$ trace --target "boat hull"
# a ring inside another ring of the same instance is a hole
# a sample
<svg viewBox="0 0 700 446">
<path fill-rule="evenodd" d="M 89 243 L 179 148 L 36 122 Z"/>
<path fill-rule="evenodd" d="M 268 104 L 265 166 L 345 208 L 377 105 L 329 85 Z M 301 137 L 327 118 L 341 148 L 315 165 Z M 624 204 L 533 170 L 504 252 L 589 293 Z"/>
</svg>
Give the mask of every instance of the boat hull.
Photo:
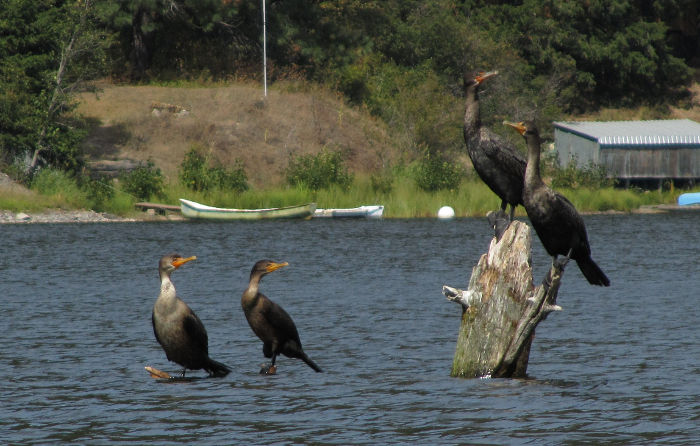
<svg viewBox="0 0 700 446">
<path fill-rule="evenodd" d="M 275 219 L 304 219 L 311 218 L 316 208 L 316 203 L 310 203 L 302 205 L 276 208 L 256 209 L 239 209 L 219 208 L 205 205 L 185 199 L 180 199 L 180 206 L 182 215 L 188 218 L 226 221 L 229 220 L 252 220 Z"/>
<path fill-rule="evenodd" d="M 689 205 L 700 205 L 700 192 L 696 192 L 694 193 L 687 193 L 681 194 L 678 198 L 678 204 L 682 206 Z"/>
<path fill-rule="evenodd" d="M 384 206 L 380 205 L 371 205 L 367 206 L 362 206 L 354 208 L 319 209 L 315 209 L 314 218 L 382 218 Z"/>
</svg>

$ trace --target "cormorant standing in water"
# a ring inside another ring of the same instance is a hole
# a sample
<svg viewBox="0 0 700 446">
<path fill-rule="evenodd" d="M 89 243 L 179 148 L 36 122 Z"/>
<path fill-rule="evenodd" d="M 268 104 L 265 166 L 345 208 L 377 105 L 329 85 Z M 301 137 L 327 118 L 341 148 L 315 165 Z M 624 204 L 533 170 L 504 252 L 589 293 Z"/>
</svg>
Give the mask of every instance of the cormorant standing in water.
<svg viewBox="0 0 700 446">
<path fill-rule="evenodd" d="M 478 96 L 478 90 L 482 82 L 498 73 L 494 72 L 478 72 L 465 76 L 464 82 L 466 97 L 466 102 L 463 131 L 468 153 L 471 159 L 474 169 L 482 180 L 501 200 L 501 209 L 505 214 L 506 206 L 510 205 L 509 221 L 513 220 L 515 207 L 522 204 L 522 194 L 526 163 L 524 156 L 519 153 L 516 148 L 481 125 Z"/>
<path fill-rule="evenodd" d="M 552 190 L 542 181 L 539 170 L 540 158 L 540 139 L 538 130 L 535 124 L 530 121 L 516 123 L 505 123 L 517 130 L 525 138 L 528 148 L 528 156 L 523 195 L 524 206 L 531 223 L 549 255 L 556 261 L 557 255 L 562 255 L 575 260 L 586 279 L 593 285 L 610 286 L 610 281 L 604 273 L 592 259 L 584 221 L 571 202 L 562 195 Z"/>
<path fill-rule="evenodd" d="M 242 295 L 241 302 L 244 313 L 249 324 L 254 332 L 263 342 L 263 350 L 264 356 L 271 359 L 271 363 L 260 370 L 260 374 L 274 374 L 276 369 L 275 362 L 277 357 L 280 353 L 288 357 L 301 359 L 308 365 L 317 372 L 323 371 L 304 353 L 297 329 L 292 319 L 283 308 L 259 292 L 259 283 L 263 276 L 289 264 L 286 262 L 278 263 L 267 260 L 260 260 L 253 267 L 250 276 L 249 285 Z"/>
<path fill-rule="evenodd" d="M 186 369 L 196 370 L 203 369 L 207 371 L 210 376 L 219 377 L 226 376 L 231 370 L 226 366 L 208 357 L 208 337 L 204 326 L 200 320 L 184 301 L 177 297 L 175 288 L 170 278 L 171 273 L 182 265 L 197 258 L 193 256 L 185 258 L 177 254 L 162 256 L 159 263 L 159 271 L 161 283 L 160 293 L 153 307 L 152 322 L 155 336 L 165 352 L 168 360 L 175 362 L 183 367 L 182 375 L 184 378 Z"/>
</svg>

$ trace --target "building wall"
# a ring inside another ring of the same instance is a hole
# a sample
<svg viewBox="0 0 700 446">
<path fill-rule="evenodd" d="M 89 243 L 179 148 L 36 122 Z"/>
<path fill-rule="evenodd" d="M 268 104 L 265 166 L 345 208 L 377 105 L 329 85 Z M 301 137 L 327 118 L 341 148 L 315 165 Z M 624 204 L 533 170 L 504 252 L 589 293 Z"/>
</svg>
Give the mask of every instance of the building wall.
<svg viewBox="0 0 700 446">
<path fill-rule="evenodd" d="M 606 146 L 600 147 L 598 142 L 576 134 L 555 128 L 555 145 L 561 166 L 566 166 L 574 159 L 578 168 L 585 168 L 591 163 L 604 165 L 607 170 L 609 177 L 620 179 L 700 179 L 700 147 L 680 147 L 658 146 L 649 147 L 639 146 L 612 147 Z"/>
<path fill-rule="evenodd" d="M 621 179 L 693 179 L 700 178 L 700 148 L 678 148 L 661 147 L 652 149 L 646 148 L 604 148 L 600 149 L 601 157 L 601 163 L 607 168 L 608 176 Z"/>
<path fill-rule="evenodd" d="M 600 161 L 599 147 L 597 141 L 590 140 L 575 134 L 555 128 L 554 131 L 555 143 L 555 147 L 557 151 L 560 164 L 563 167 L 568 166 L 572 160 L 575 160 L 578 168 L 586 167 L 591 163 L 598 164 Z"/>
</svg>

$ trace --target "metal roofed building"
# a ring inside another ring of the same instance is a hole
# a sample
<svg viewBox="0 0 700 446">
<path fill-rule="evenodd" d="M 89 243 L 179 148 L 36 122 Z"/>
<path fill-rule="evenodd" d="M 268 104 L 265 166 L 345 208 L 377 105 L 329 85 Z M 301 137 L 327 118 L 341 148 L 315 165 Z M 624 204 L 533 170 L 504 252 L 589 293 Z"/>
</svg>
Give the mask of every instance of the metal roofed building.
<svg viewBox="0 0 700 446">
<path fill-rule="evenodd" d="M 700 123 L 687 119 L 673 120 L 587 122 L 554 122 L 554 133 L 555 145 L 561 165 L 567 165 L 573 161 L 580 168 L 592 164 L 603 165 L 606 169 L 609 177 L 625 181 L 628 185 L 632 181 L 665 180 L 669 179 L 694 182 L 700 178 Z"/>
</svg>

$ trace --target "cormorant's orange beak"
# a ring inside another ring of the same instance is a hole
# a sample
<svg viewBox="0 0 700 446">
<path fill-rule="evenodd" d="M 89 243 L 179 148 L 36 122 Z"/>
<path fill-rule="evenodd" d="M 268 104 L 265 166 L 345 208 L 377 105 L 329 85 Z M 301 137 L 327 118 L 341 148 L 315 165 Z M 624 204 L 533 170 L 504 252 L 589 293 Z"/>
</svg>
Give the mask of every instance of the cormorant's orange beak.
<svg viewBox="0 0 700 446">
<path fill-rule="evenodd" d="M 288 265 L 288 262 L 284 262 L 280 263 L 273 263 L 269 264 L 266 268 L 266 271 L 269 273 Z"/>
<path fill-rule="evenodd" d="M 480 74 L 475 77 L 476 82 L 480 84 L 485 80 L 498 74 L 498 71 L 491 71 L 489 72 L 485 72 L 479 73 Z"/>
<path fill-rule="evenodd" d="M 173 260 L 172 265 L 176 268 L 178 268 L 182 265 L 190 261 L 195 260 L 196 260 L 196 256 L 190 256 L 192 257 L 184 258 L 180 257 Z"/>
<path fill-rule="evenodd" d="M 525 126 L 523 122 L 516 123 L 507 121 L 504 121 L 503 124 L 507 125 L 514 128 L 515 129 L 523 136 L 527 129 Z"/>
</svg>

